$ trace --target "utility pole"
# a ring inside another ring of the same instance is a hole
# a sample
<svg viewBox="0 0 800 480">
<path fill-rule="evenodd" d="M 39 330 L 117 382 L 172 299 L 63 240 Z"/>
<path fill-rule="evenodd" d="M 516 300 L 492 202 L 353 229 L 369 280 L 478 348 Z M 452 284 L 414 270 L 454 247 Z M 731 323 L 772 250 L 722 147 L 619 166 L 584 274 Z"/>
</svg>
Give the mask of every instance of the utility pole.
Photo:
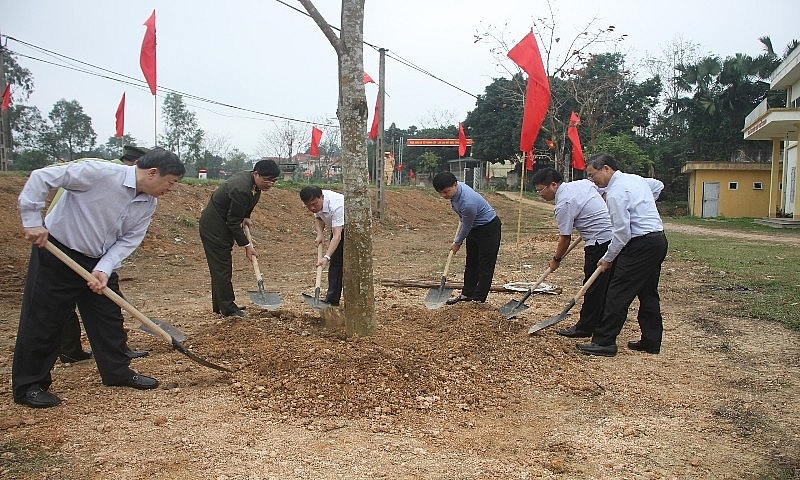
<svg viewBox="0 0 800 480">
<path fill-rule="evenodd" d="M 380 56 L 379 65 L 379 84 L 378 101 L 379 105 L 378 112 L 378 129 L 376 141 L 375 156 L 375 166 L 377 185 L 376 205 L 379 219 L 383 220 L 386 214 L 385 195 L 384 168 L 384 126 L 385 104 L 385 49 L 380 47 L 379 52 Z"/>
<path fill-rule="evenodd" d="M 7 171 L 10 164 L 12 147 L 11 134 L 11 130 L 9 120 L 9 114 L 6 109 L 5 111 L 0 112 L 0 170 Z M 0 43 L 0 92 L 4 91 L 6 87 L 5 58 L 4 47 Z"/>
</svg>

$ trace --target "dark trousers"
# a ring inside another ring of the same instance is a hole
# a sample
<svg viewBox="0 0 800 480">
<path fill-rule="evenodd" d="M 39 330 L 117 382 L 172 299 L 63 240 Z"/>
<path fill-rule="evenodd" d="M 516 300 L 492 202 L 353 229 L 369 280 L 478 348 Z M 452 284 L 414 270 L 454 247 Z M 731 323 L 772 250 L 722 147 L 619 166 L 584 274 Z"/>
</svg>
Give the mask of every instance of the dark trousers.
<svg viewBox="0 0 800 480">
<path fill-rule="evenodd" d="M 12 369 L 12 385 L 14 398 L 19 399 L 30 387 L 38 386 L 47 390 L 52 383 L 51 370 L 59 353 L 62 330 L 77 303 L 92 349 L 103 384 L 114 384 L 130 378 L 135 372 L 129 368 L 130 360 L 125 353 L 126 333 L 123 327 L 123 317 L 119 306 L 105 296 L 91 292 L 83 278 L 46 250 L 33 245 L 23 295 Z M 88 271 L 93 270 L 98 261 L 67 248 L 51 237 L 50 241 Z M 108 287 L 119 294 L 118 275 L 114 273 L 108 278 Z"/>
<path fill-rule="evenodd" d="M 233 268 L 232 253 L 234 239 L 226 224 L 213 207 L 209 206 L 204 209 L 199 222 L 199 231 L 208 266 L 211 279 L 212 305 L 213 312 L 228 315 L 235 313 L 239 308 L 235 303 L 235 295 L 232 283 L 232 272 Z"/>
<path fill-rule="evenodd" d="M 613 269 L 606 296 L 603 316 L 599 325 L 594 331 L 592 342 L 605 346 L 614 344 L 625 323 L 628 310 L 634 298 L 638 297 L 640 305 L 637 318 L 641 331 L 641 340 L 649 346 L 660 347 L 663 333 L 663 319 L 661 314 L 658 287 L 660 277 L 661 265 L 666 256 L 668 245 L 664 232 L 654 232 L 643 236 L 632 238 L 619 254 L 613 263 Z"/>
<path fill-rule="evenodd" d="M 593 332 L 597 327 L 602 317 L 608 285 L 611 277 L 611 268 L 598 276 L 593 283 L 587 290 L 584 297 L 579 320 L 576 324 L 576 329 L 586 332 Z M 583 282 L 585 283 L 597 268 L 597 264 L 606 252 L 610 242 L 584 247 L 584 278 Z"/>
<path fill-rule="evenodd" d="M 83 353 L 83 348 L 81 342 L 81 333 L 80 320 L 77 313 L 73 307 L 62 329 L 60 353 L 70 357 L 77 358 Z"/>
<path fill-rule="evenodd" d="M 501 240 L 501 221 L 497 216 L 487 224 L 472 228 L 465 241 L 466 245 L 466 259 L 464 275 L 464 286 L 461 294 L 479 301 L 485 302 L 491 286 Z"/>
<path fill-rule="evenodd" d="M 334 251 L 328 266 L 328 285 L 325 302 L 337 307 L 340 303 L 343 285 L 343 258 L 344 236 L 344 231 L 342 231 L 340 243 Z"/>
</svg>

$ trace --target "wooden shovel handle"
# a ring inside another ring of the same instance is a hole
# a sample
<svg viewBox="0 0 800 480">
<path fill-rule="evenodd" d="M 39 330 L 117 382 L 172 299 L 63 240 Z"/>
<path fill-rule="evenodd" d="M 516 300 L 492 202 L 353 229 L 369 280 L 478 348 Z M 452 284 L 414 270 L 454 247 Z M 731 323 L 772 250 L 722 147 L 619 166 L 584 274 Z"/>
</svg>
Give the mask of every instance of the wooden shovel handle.
<svg viewBox="0 0 800 480">
<path fill-rule="evenodd" d="M 583 285 L 573 299 L 576 302 L 585 294 L 588 289 L 593 283 L 602 272 L 603 274 L 601 267 L 597 267 L 593 274 L 587 280 Z"/>
<path fill-rule="evenodd" d="M 114 291 L 107 287 L 101 292 L 120 307 L 128 312 L 132 315 L 140 322 L 152 331 L 156 333 L 169 343 L 173 345 L 173 338 L 169 334 Z M 58 258 L 75 272 L 87 281 L 96 281 L 94 276 L 56 246 L 47 241 L 44 246 L 49 252 Z"/>
<path fill-rule="evenodd" d="M 448 256 L 443 273 L 442 277 L 446 279 L 453 256 L 453 253 L 452 248 L 449 252 Z M 458 234 L 461 228 L 461 222 L 459 222 L 456 231 L 454 235 L 454 240 L 456 239 L 455 238 Z"/>
<path fill-rule="evenodd" d="M 262 281 L 263 277 L 258 264 L 257 256 L 253 255 L 251 259 L 251 263 L 252 263 L 257 281 Z M 248 242 L 252 245 L 253 243 L 249 227 L 247 225 L 243 225 L 243 230 L 246 235 Z"/>
<path fill-rule="evenodd" d="M 322 265 L 318 265 L 316 272 L 315 289 L 320 288 L 321 284 L 322 269 Z M 321 242 L 317 249 L 317 264 L 322 259 L 323 255 L 323 247 Z"/>
</svg>

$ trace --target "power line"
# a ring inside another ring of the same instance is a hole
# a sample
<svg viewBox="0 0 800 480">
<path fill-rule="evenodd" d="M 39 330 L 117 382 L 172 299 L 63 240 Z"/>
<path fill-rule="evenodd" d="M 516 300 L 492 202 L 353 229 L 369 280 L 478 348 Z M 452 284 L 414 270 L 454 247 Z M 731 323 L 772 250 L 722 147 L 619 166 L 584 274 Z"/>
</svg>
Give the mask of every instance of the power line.
<svg viewBox="0 0 800 480">
<path fill-rule="evenodd" d="M 38 46 L 7 35 L 3 35 L 6 39 L 15 41 L 30 48 L 44 52 L 52 56 L 85 65 L 102 72 L 106 72 L 117 77 L 102 74 L 86 69 L 59 63 L 23 54 L 13 50 L 8 51 L 22 57 L 59 67 L 133 86 L 144 90 L 146 83 L 142 80 L 82 61 Z M 326 124 L 279 115 L 238 106 L 219 101 L 206 98 L 159 85 L 158 90 L 174 93 L 193 100 L 272 118 L 282 120 L 311 125 L 316 125 L 335 128 L 340 128 L 336 124 Z M 223 116 L 229 116 L 219 113 L 213 112 Z"/>
<path fill-rule="evenodd" d="M 419 72 L 472 97 L 477 99 L 478 96 L 450 82 L 445 80 L 408 60 L 401 57 L 399 55 L 395 56 L 389 55 L 387 52 L 387 57 Z M 277 2 L 289 8 L 294 11 L 310 18 L 312 17 L 307 12 L 289 4 L 282 0 L 274 0 Z M 379 47 L 362 39 L 362 43 L 378 51 Z M 340 32 L 340 28 L 327 24 L 331 28 Z M 388 48 L 386 51 L 389 52 Z"/>
</svg>

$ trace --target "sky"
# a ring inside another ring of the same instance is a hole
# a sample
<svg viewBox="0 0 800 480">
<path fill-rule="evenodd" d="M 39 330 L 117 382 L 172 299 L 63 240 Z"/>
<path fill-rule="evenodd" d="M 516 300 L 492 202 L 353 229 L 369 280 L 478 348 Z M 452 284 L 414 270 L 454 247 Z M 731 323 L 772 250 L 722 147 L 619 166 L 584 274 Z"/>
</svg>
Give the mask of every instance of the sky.
<svg viewBox="0 0 800 480">
<path fill-rule="evenodd" d="M 337 87 L 337 61 L 333 48 L 312 19 L 275 0 L 228 0 L 224 2 L 178 0 L 117 2 L 105 0 L 0 0 L 0 33 L 64 56 L 143 81 L 138 59 L 147 19 L 156 9 L 158 86 L 241 108 L 234 109 L 186 98 L 185 102 L 208 137 L 222 141 L 253 156 L 271 155 L 263 149 L 264 132 L 284 127 L 286 121 L 246 110 L 315 123 L 336 125 Z M 387 57 L 385 126 L 394 123 L 400 128 L 458 124 L 475 106 L 476 98 L 494 78 L 509 77 L 515 66 L 508 61 L 500 63 L 490 50 L 499 44 L 490 38 L 475 39 L 487 31 L 513 45 L 552 9 L 562 46 L 591 24 L 590 31 L 614 25 L 614 34 L 626 38 L 615 47 L 597 48 L 595 54 L 618 49 L 638 72 L 648 75 L 640 59 L 663 56 L 663 51 L 678 40 L 698 45 L 698 54 L 713 53 L 723 58 L 740 52 L 755 56 L 763 52 L 757 38 L 768 35 L 780 55 L 787 42 L 800 37 L 794 0 L 745 1 L 741 0 L 550 0 L 402 0 L 366 0 L 363 39 L 459 88 L 457 89 Z M 123 91 L 126 95 L 125 132 L 135 137 L 140 145 L 153 146 L 156 123 L 160 134 L 162 90 L 157 97 L 157 105 L 147 87 L 127 84 L 96 75 L 113 76 L 9 39 L 6 44 L 10 50 L 40 60 L 18 57 L 19 63 L 33 72 L 35 92 L 26 103 L 36 105 L 45 116 L 59 99 L 77 100 L 92 119 L 99 145 L 105 143 L 115 132 L 115 113 Z M 341 1 L 315 0 L 315 5 L 330 25 L 339 26 Z M 379 53 L 365 45 L 364 69 L 378 81 Z M 371 116 L 378 88 L 373 83 L 365 86 Z M 39 60 L 94 71 L 94 76 Z M 307 129 L 310 142 L 311 124 L 298 123 L 299 130 Z M 302 10 L 297 0 L 283 1 Z"/>
</svg>

